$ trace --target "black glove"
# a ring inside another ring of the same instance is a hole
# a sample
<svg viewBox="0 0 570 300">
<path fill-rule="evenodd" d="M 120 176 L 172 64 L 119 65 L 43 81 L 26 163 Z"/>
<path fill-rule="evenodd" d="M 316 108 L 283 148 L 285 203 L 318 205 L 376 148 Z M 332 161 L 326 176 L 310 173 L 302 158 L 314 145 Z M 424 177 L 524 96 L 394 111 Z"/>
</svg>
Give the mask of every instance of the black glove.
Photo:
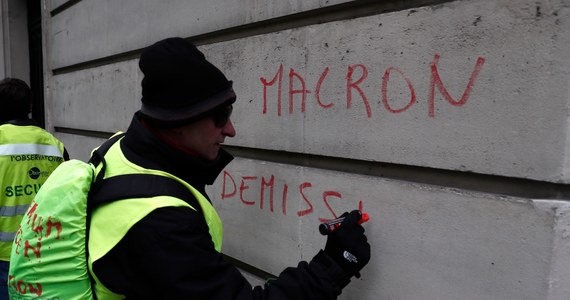
<svg viewBox="0 0 570 300">
<path fill-rule="evenodd" d="M 344 271 L 351 276 L 360 277 L 359 272 L 370 260 L 370 246 L 364 233 L 364 228 L 357 222 L 362 218 L 362 214 L 358 209 L 351 212 L 342 214 L 345 218 L 338 229 L 329 235 L 325 247 L 324 252 L 340 265 Z"/>
</svg>

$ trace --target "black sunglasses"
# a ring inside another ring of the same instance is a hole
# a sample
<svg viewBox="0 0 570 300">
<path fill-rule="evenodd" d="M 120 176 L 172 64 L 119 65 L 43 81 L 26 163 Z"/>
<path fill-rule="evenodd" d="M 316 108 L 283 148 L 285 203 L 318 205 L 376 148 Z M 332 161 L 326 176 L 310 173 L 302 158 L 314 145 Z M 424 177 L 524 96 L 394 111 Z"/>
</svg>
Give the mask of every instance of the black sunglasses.
<svg viewBox="0 0 570 300">
<path fill-rule="evenodd" d="M 227 106 L 221 107 L 212 111 L 211 116 L 214 122 L 215 127 L 220 128 L 224 127 L 227 123 L 229 120 L 233 110 L 233 107 L 234 106 L 231 105 Z"/>
</svg>

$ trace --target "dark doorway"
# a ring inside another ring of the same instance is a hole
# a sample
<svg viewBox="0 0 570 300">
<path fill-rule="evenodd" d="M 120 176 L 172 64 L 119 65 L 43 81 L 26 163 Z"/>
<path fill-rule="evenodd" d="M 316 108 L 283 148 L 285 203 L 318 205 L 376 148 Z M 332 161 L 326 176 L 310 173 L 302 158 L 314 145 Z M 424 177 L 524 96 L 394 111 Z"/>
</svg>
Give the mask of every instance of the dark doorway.
<svg viewBox="0 0 570 300">
<path fill-rule="evenodd" d="M 28 27 L 29 45 L 30 67 L 30 86 L 33 92 L 32 118 L 38 122 L 41 127 L 45 128 L 44 90 L 43 58 L 42 43 L 42 27 L 41 14 L 42 16 L 41 0 L 27 0 L 27 13 Z"/>
</svg>

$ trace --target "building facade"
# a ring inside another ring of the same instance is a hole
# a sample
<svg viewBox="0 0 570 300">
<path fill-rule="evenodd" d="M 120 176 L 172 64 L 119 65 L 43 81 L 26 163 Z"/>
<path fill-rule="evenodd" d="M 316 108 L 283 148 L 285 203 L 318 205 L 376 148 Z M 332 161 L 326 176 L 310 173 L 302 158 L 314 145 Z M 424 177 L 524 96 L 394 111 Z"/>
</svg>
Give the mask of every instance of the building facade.
<svg viewBox="0 0 570 300">
<path fill-rule="evenodd" d="M 269 1 L 253 0 L 165 1 L 151 0 L 41 0 L 44 84 L 45 126 L 64 142 L 72 157 L 86 160 L 91 150 L 112 133 L 126 129 L 134 112 L 139 109 L 142 75 L 137 64 L 141 49 L 165 37 L 178 36 L 191 40 L 233 81 L 238 98 L 232 116 L 238 135 L 227 142 L 227 149 L 236 156 L 209 191 L 225 225 L 223 252 L 239 266 L 254 284 L 316 253 L 326 241 L 317 231 L 318 223 L 359 207 L 370 214 L 371 220 L 364 225 L 373 249 L 371 262 L 343 293 L 340 299 L 508 299 L 565 300 L 570 293 L 569 112 L 570 90 L 570 0 L 416 0 L 408 1 L 306 0 Z M 20 2 L 3 0 L 2 17 L 4 73 L 25 76 L 26 60 L 16 58 L 14 47 L 22 41 L 12 32 L 10 6 Z"/>
</svg>

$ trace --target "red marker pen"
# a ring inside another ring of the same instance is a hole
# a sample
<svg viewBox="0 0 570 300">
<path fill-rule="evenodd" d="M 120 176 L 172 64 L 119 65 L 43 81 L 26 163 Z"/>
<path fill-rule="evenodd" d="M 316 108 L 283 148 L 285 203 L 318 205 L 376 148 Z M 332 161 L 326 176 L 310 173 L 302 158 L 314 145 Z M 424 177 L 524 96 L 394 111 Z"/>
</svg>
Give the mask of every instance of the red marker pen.
<svg viewBox="0 0 570 300">
<path fill-rule="evenodd" d="M 345 218 L 346 217 L 340 217 L 320 224 L 319 227 L 319 232 L 323 235 L 327 235 L 332 233 L 338 229 Z M 369 219 L 369 215 L 365 212 L 361 212 L 361 217 L 359 221 L 358 220 L 358 224 L 361 224 L 368 221 Z"/>
</svg>

